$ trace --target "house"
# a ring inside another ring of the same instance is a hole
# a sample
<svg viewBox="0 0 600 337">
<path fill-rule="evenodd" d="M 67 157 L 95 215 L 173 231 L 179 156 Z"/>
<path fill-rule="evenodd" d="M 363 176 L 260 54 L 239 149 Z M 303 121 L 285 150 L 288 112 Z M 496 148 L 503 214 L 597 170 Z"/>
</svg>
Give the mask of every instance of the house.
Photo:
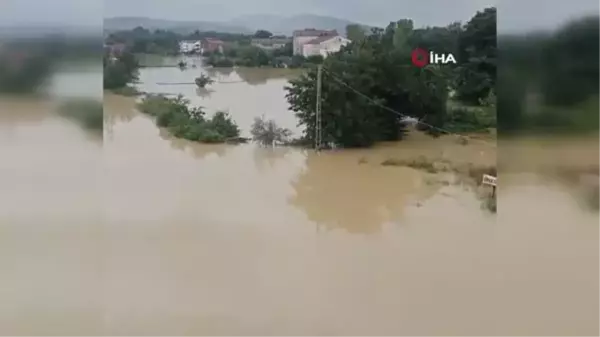
<svg viewBox="0 0 600 337">
<path fill-rule="evenodd" d="M 350 40 L 338 35 L 336 36 L 323 36 L 319 37 L 307 42 L 302 45 L 302 55 L 305 57 L 315 56 L 319 55 L 325 58 L 330 54 L 340 51 L 341 48 L 351 42 Z"/>
<path fill-rule="evenodd" d="M 184 54 L 195 53 L 200 53 L 202 48 L 201 41 L 191 40 L 183 40 L 185 41 L 180 41 L 179 44 L 180 52 Z"/>
<path fill-rule="evenodd" d="M 216 52 L 223 53 L 223 50 L 224 42 L 218 39 L 210 38 L 206 38 L 201 41 L 201 51 L 202 53 L 209 52 Z"/>
<path fill-rule="evenodd" d="M 293 55 L 303 55 L 303 45 L 308 42 L 320 37 L 331 36 L 337 36 L 339 35 L 336 30 L 318 30 L 313 28 L 307 29 L 294 31 L 293 36 Z"/>
<path fill-rule="evenodd" d="M 279 49 L 285 47 L 286 44 L 292 42 L 292 39 L 284 38 L 267 38 L 265 39 L 252 39 L 251 44 L 262 49 L 268 50 Z"/>
</svg>

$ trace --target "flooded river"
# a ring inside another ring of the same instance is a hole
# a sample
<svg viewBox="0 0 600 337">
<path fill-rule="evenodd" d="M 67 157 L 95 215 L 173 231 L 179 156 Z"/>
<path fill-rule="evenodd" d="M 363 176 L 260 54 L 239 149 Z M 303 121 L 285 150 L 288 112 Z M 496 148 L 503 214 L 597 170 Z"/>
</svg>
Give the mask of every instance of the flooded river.
<svg viewBox="0 0 600 337">
<path fill-rule="evenodd" d="M 526 169 L 515 164 L 500 192 L 498 216 L 483 210 L 476 194 L 464 186 L 452 184 L 450 178 L 405 167 L 380 165 L 385 159 L 421 156 L 480 165 L 495 165 L 497 149 L 484 141 L 460 145 L 452 137 L 431 138 L 414 132 L 403 142 L 380 145 L 374 149 L 316 153 L 299 149 L 265 149 L 250 145 L 202 145 L 175 138 L 156 127 L 153 120 L 135 111 L 135 99 L 105 94 L 105 137 L 101 148 L 73 126 L 33 114 L 8 114 L 26 106 L 0 108 L 2 168 L 0 202 L 0 285 L 0 334 L 236 335 L 241 334 L 465 335 L 598 334 L 598 215 L 579 206 L 573 191 L 519 174 Z M 200 67 L 181 71 L 176 68 L 148 68 L 141 70 L 141 91 L 180 94 L 210 111 L 227 110 L 246 133 L 255 116 L 265 115 L 297 133 L 296 120 L 287 109 L 283 87 L 291 74 L 285 71 L 234 70 L 211 73 L 220 81 L 201 93 L 194 85 L 160 85 L 156 82 L 190 82 L 203 71 Z M 534 157 L 531 142 L 513 146 L 511 155 Z"/>
<path fill-rule="evenodd" d="M 57 109 L 60 100 L 70 96 L 94 98 L 103 73 L 91 71 L 78 74 L 71 72 L 57 74 L 52 80 L 49 96 L 34 97 L 0 96 L 0 335 L 90 334 L 101 331 L 102 313 L 98 295 L 102 290 L 101 255 L 103 251 L 101 235 L 105 223 L 104 218 L 102 186 L 102 136 L 84 129 L 73 121 L 58 116 Z"/>
</svg>

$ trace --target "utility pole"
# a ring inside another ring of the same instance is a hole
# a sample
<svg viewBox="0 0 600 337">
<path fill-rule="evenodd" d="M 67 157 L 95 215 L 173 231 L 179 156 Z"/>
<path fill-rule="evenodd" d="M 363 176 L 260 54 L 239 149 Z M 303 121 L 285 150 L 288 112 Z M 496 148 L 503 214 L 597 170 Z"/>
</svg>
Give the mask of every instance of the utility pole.
<svg viewBox="0 0 600 337">
<path fill-rule="evenodd" d="M 315 147 L 316 151 L 320 151 L 322 146 L 322 133 L 321 110 L 321 100 L 322 78 L 322 65 L 318 65 L 317 72 L 317 79 L 316 102 L 316 117 L 315 140 Z"/>
</svg>

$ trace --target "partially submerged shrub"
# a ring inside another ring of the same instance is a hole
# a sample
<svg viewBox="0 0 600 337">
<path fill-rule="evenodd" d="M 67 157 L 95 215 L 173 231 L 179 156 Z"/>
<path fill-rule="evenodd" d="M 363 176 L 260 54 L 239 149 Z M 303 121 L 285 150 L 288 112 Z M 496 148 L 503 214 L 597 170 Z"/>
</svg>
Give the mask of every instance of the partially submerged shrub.
<svg viewBox="0 0 600 337">
<path fill-rule="evenodd" d="M 176 137 L 196 141 L 208 143 L 219 143 L 228 141 L 229 139 L 239 137 L 239 129 L 235 123 L 226 112 L 217 112 L 210 118 L 206 118 L 206 115 L 202 108 L 198 107 L 193 108 L 189 107 L 189 101 L 180 96 L 171 99 L 161 95 L 149 95 L 142 100 L 138 105 L 139 110 L 156 118 L 156 122 L 158 126 L 166 128 Z"/>
<path fill-rule="evenodd" d="M 251 133 L 253 140 L 260 144 L 264 146 L 269 146 L 273 145 L 277 143 L 282 144 L 286 144 L 289 140 L 290 135 L 291 137 L 291 131 L 285 128 L 280 127 L 276 124 L 274 120 L 266 120 L 263 115 L 262 117 L 256 117 L 251 128 Z"/>
<path fill-rule="evenodd" d="M 211 84 L 214 82 L 211 78 L 203 74 L 201 76 L 196 78 L 195 81 L 196 85 L 200 88 L 204 88 L 206 85 Z"/>
</svg>

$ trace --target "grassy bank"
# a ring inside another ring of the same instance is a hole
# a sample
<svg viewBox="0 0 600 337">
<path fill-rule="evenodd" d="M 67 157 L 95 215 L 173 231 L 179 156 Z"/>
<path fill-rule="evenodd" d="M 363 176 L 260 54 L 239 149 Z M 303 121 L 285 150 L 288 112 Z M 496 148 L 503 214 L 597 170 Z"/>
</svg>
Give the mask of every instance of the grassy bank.
<svg viewBox="0 0 600 337">
<path fill-rule="evenodd" d="M 444 124 L 444 129 L 456 133 L 489 133 L 489 130 L 496 128 L 496 110 L 495 106 L 475 105 L 466 105 L 454 100 L 448 100 L 446 107 L 446 120 Z"/>
<path fill-rule="evenodd" d="M 138 109 L 142 112 L 154 117 L 157 125 L 166 129 L 177 138 L 183 138 L 192 141 L 207 143 L 221 143 L 230 141 L 240 139 L 240 135 L 239 128 L 226 112 L 216 112 L 211 118 L 207 118 L 205 112 L 200 108 L 190 107 L 189 102 L 181 96 L 174 98 L 168 98 L 162 95 L 147 95 L 138 105 Z"/>
<path fill-rule="evenodd" d="M 108 89 L 111 93 L 127 97 L 132 97 L 142 95 L 143 93 L 139 91 L 134 87 L 130 86 L 126 86 L 124 87 L 112 89 Z"/>
</svg>

